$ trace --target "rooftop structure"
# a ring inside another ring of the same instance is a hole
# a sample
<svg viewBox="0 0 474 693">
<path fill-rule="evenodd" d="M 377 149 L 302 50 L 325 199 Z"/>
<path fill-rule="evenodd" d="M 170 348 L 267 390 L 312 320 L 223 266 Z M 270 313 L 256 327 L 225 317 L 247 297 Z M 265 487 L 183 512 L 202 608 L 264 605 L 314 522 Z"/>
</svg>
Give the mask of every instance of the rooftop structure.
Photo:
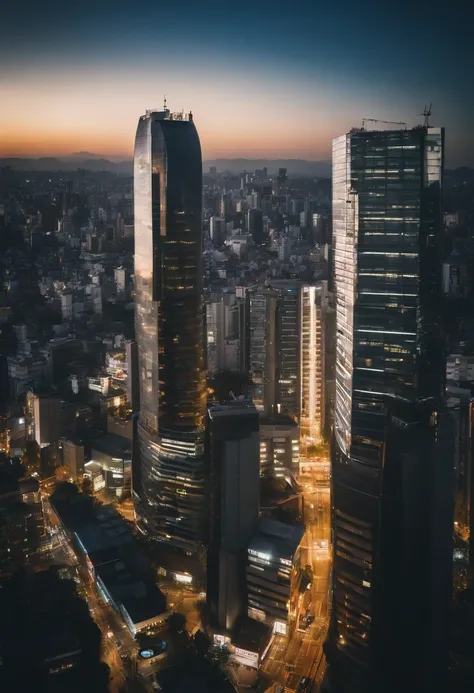
<svg viewBox="0 0 474 693">
<path fill-rule="evenodd" d="M 110 603 L 124 620 L 133 634 L 151 624 L 165 619 L 166 599 L 156 585 L 153 573 L 147 559 L 137 546 L 128 526 L 111 505 L 93 506 L 88 498 L 71 492 L 71 497 L 67 499 L 65 489 L 60 487 L 50 498 L 50 502 L 59 519 L 70 535 L 74 546 L 78 554 L 85 562 L 91 575 L 105 599 Z"/>
</svg>

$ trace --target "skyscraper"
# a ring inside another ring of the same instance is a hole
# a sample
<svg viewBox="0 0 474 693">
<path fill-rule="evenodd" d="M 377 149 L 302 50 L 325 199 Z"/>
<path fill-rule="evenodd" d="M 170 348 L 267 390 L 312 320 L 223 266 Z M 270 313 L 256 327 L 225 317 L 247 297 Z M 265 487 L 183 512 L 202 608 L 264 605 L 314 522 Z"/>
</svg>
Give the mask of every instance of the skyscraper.
<svg viewBox="0 0 474 693">
<path fill-rule="evenodd" d="M 240 327 L 241 301 L 233 291 L 214 292 L 210 295 L 206 305 L 207 345 L 207 371 L 210 375 L 223 370 L 236 371 L 240 369 L 243 356 L 242 351 L 244 347 Z"/>
<path fill-rule="evenodd" d="M 266 414 L 285 413 L 298 420 L 300 403 L 299 396 L 299 331 L 300 327 L 299 300 L 299 283 L 289 280 L 276 280 L 268 287 L 259 288 L 250 293 L 250 371 L 254 385 L 254 400 L 258 409 Z"/>
<path fill-rule="evenodd" d="M 332 621 L 327 651 L 334 691 L 389 691 L 401 677 L 410 691 L 415 684 L 410 678 L 412 660 L 406 657 L 403 634 L 390 616 L 395 599 L 398 607 L 398 623 L 418 629 L 421 668 L 432 659 L 432 673 L 440 675 L 441 658 L 435 644 L 437 632 L 428 628 L 427 609 L 436 609 L 434 593 L 443 604 L 447 598 L 445 573 L 449 568 L 449 509 L 444 515 L 437 532 L 420 530 L 416 505 L 426 508 L 425 522 L 436 506 L 449 507 L 450 454 L 440 456 L 438 446 L 447 437 L 437 433 L 442 405 L 444 366 L 440 318 L 444 129 L 419 126 L 411 130 L 368 131 L 359 128 L 333 141 L 333 226 L 337 335 L 336 392 L 332 467 L 334 551 L 334 597 Z M 417 533 L 419 558 L 412 575 L 412 590 L 420 590 L 416 569 L 430 561 L 431 571 L 422 571 L 428 581 L 422 587 L 432 600 L 398 599 L 398 589 L 407 589 L 387 579 L 392 547 L 401 562 L 413 558 L 412 537 Z M 421 454 L 423 438 L 432 464 L 405 466 L 408 458 Z M 422 400 L 431 413 L 417 411 Z M 438 542 L 438 553 L 435 559 L 432 547 Z"/>
<path fill-rule="evenodd" d="M 249 370 L 253 384 L 253 400 L 257 409 L 267 415 L 273 413 L 275 398 L 276 340 L 276 317 L 277 297 L 274 291 L 267 288 L 259 288 L 254 291 L 249 292 Z"/>
<path fill-rule="evenodd" d="M 247 228 L 249 233 L 253 239 L 255 244 L 260 246 L 264 245 L 265 241 L 264 234 L 263 213 L 261 209 L 252 208 L 247 211 Z"/>
<path fill-rule="evenodd" d="M 259 486 L 260 466 L 259 443 L 259 415 L 253 404 L 241 401 L 209 407 L 207 432 L 210 467 L 210 523 L 207 583 L 207 598 L 213 623 L 227 629 L 232 629 L 238 617 L 242 615 L 246 606 L 245 575 L 248 543 L 256 532 L 259 515 Z"/>
<path fill-rule="evenodd" d="M 300 289 L 300 427 L 302 439 L 310 443 L 319 443 L 323 433 L 325 414 L 325 364 L 324 303 L 327 291 L 327 282 L 320 282 L 316 284 L 303 284 Z"/>
<path fill-rule="evenodd" d="M 323 337 L 324 303 L 327 292 L 327 282 L 308 284 L 292 280 L 272 280 L 270 285 L 250 291 L 250 371 L 254 387 L 254 401 L 258 409 L 266 415 L 285 414 L 301 423 L 303 436 L 309 442 L 318 442 L 322 432 L 324 417 L 324 341 Z"/>
<path fill-rule="evenodd" d="M 205 532 L 203 499 L 204 487 L 203 437 L 206 399 L 204 361 L 202 267 L 202 163 L 200 141 L 191 115 L 175 114 L 166 109 L 162 112 L 150 111 L 140 118 L 136 134 L 134 163 L 135 237 L 135 317 L 139 370 L 140 415 L 138 426 L 138 449 L 142 491 L 136 499 L 136 512 L 139 526 L 151 537 L 191 553 L 197 551 Z"/>
</svg>

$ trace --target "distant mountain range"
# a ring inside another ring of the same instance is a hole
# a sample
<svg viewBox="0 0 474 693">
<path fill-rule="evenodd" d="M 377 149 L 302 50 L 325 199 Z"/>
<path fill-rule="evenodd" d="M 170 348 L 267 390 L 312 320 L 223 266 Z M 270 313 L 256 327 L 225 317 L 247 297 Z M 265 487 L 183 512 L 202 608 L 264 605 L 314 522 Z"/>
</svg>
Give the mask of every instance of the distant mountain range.
<svg viewBox="0 0 474 693">
<path fill-rule="evenodd" d="M 94 172 L 105 171 L 131 175 L 133 171 L 133 160 L 120 157 L 106 157 L 88 152 L 77 152 L 70 155 L 59 157 L 21 158 L 0 158 L 0 167 L 9 166 L 13 169 L 24 171 L 73 171 L 79 168 L 86 169 Z M 270 174 L 277 172 L 279 168 L 286 168 L 289 174 L 327 177 L 331 175 L 331 163 L 327 161 L 313 161 L 301 159 L 240 159 L 223 159 L 207 160 L 203 162 L 203 171 L 208 173 L 211 166 L 215 166 L 219 172 L 239 173 L 245 171 L 252 171 L 266 167 Z"/>
<path fill-rule="evenodd" d="M 26 171 L 74 171 L 80 168 L 94 172 L 107 171 L 119 174 L 133 175 L 133 158 L 115 157 L 109 157 L 84 151 L 60 157 L 24 158 L 11 157 L 7 158 L 0 158 L 0 167 L 8 166 L 15 170 Z M 235 159 L 224 159 L 204 160 L 203 165 L 203 173 L 208 173 L 211 166 L 217 168 L 218 173 L 227 172 L 237 174 L 246 171 L 250 172 L 267 167 L 269 175 L 277 173 L 279 168 L 286 168 L 289 174 L 313 177 L 331 177 L 331 161 L 316 161 L 301 159 L 253 159 L 237 158 Z M 467 182 L 472 182 L 474 177 L 474 168 L 463 167 L 446 171 L 447 181 L 452 180 Z"/>
<path fill-rule="evenodd" d="M 4 158 L 0 159 L 0 167 L 9 166 L 14 170 L 31 171 L 74 171 L 80 168 L 95 172 L 107 171 L 132 175 L 133 169 L 133 163 L 131 159 L 114 161 L 91 154 L 85 152 L 59 158 L 48 157 L 34 158 Z M 87 158 L 81 158 L 81 154 L 87 156 Z"/>
</svg>

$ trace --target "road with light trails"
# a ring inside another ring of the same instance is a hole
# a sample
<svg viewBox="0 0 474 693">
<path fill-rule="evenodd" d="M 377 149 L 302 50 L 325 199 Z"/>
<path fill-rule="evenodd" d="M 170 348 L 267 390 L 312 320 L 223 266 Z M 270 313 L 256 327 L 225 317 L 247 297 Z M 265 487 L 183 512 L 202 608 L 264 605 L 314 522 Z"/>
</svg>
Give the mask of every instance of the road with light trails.
<svg viewBox="0 0 474 693">
<path fill-rule="evenodd" d="M 91 616 L 102 632 L 102 659 L 110 668 L 109 693 L 143 693 L 151 693 L 152 689 L 151 682 L 138 677 L 135 672 L 135 662 L 138 651 L 138 645 L 123 621 L 109 605 L 105 603 L 86 570 L 78 564 L 77 558 L 65 534 L 54 520 L 54 516 L 49 511 L 46 503 L 47 522 L 52 536 L 52 549 L 40 559 L 39 569 L 46 569 L 54 565 L 68 568 L 78 582 L 78 592 L 87 600 Z M 126 661 L 122 661 L 121 655 L 127 657 Z"/>
<path fill-rule="evenodd" d="M 285 687 L 286 691 L 297 690 L 302 677 L 310 677 L 314 680 L 313 692 L 318 691 L 324 674 L 325 666 L 323 648 L 329 623 L 329 586 L 331 563 L 331 517 L 330 492 L 328 480 L 313 472 L 298 479 L 303 489 L 305 504 L 305 519 L 306 531 L 303 543 L 302 565 L 312 565 L 313 575 L 309 612 L 314 618 L 313 623 L 303 632 L 295 630 L 290 638 L 280 635 L 276 636 L 262 666 L 263 671 L 276 683 Z"/>
</svg>

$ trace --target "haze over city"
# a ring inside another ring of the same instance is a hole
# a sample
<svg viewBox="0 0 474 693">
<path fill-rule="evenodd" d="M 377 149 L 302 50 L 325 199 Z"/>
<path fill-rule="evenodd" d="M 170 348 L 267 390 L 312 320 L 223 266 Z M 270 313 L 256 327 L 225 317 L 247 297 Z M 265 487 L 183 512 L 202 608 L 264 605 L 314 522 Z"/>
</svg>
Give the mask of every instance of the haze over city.
<svg viewBox="0 0 474 693">
<path fill-rule="evenodd" d="M 52 0 L 44 2 L 10 3 L 2 9 L 3 38 L 0 47 L 0 157 L 58 156 L 84 150 L 106 156 L 131 157 L 136 118 L 146 108 L 161 107 L 165 93 L 173 110 L 192 110 L 199 128 L 204 158 L 247 157 L 329 159 L 331 138 L 361 123 L 363 116 L 417 124 L 425 103 L 434 102 L 434 121 L 447 127 L 447 166 L 469 165 L 474 159 L 474 142 L 468 123 L 473 101 L 471 58 L 461 55 L 468 26 L 447 7 L 434 9 L 428 2 L 395 4 L 335 2 L 320 8 L 308 0 L 297 0 L 285 6 L 265 0 L 256 4 L 246 0 L 231 8 L 215 2 L 196 3 L 188 0 L 170 5 L 159 3 L 99 2 L 88 1 L 66 8 Z"/>
</svg>

